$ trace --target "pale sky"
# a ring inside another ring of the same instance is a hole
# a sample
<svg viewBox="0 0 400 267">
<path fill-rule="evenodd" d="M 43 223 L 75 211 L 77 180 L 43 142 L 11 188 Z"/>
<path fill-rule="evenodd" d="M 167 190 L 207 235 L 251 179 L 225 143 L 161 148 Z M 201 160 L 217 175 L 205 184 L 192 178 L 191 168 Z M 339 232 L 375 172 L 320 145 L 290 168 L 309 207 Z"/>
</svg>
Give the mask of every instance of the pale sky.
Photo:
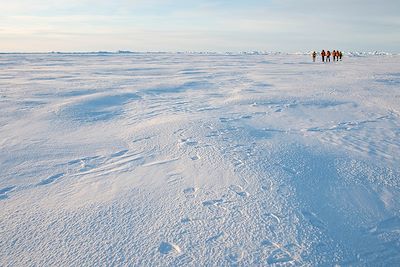
<svg viewBox="0 0 400 267">
<path fill-rule="evenodd" d="M 400 52 L 400 0 L 336 0 L 249 0 L 245 1 L 229 0 L 206 0 L 200 1 L 184 0 L 48 0 L 0 0 L 0 52 L 96 51 L 113 51 L 120 50 L 143 51 L 250 51 L 254 50 L 291 52 L 327 49 L 338 49 L 346 51 L 375 51 Z"/>
</svg>

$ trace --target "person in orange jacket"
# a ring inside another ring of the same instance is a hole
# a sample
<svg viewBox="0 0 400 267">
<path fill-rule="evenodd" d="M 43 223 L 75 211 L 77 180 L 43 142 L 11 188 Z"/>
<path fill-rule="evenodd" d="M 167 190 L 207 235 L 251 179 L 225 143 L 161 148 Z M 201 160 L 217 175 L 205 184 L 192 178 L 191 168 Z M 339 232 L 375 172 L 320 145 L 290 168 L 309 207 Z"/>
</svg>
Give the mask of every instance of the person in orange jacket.
<svg viewBox="0 0 400 267">
<path fill-rule="evenodd" d="M 330 62 L 331 51 L 330 53 L 329 49 L 326 53 L 326 61 L 328 62 L 329 61 Z"/>
<path fill-rule="evenodd" d="M 336 52 L 334 49 L 332 52 L 333 61 L 337 60 L 336 59 Z"/>
<path fill-rule="evenodd" d="M 325 50 L 322 50 L 321 52 L 322 62 L 325 62 L 325 57 L 326 55 Z"/>
</svg>

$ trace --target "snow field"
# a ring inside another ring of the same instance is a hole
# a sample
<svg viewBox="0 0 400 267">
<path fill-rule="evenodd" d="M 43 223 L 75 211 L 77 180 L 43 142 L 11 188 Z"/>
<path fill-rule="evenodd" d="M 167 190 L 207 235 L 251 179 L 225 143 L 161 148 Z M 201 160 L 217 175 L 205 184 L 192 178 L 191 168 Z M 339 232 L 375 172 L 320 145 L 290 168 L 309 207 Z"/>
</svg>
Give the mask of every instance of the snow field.
<svg viewBox="0 0 400 267">
<path fill-rule="evenodd" d="M 399 56 L 345 57 L 343 62 L 312 65 L 310 56 L 288 55 L 86 54 L 6 54 L 0 56 L 1 73 L 0 82 L 0 170 L 0 264 L 4 266 L 77 266 L 122 266 L 330 266 L 334 265 L 371 266 L 395 266 L 400 264 L 400 156 Z"/>
</svg>

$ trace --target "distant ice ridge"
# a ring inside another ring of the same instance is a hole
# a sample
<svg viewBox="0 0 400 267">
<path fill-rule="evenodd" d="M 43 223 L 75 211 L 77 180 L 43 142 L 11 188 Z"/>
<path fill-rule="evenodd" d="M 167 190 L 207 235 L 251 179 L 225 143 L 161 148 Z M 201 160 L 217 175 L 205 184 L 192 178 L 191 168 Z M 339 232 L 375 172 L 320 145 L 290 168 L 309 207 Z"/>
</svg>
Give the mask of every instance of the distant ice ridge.
<svg viewBox="0 0 400 267">
<path fill-rule="evenodd" d="M 398 54 L 397 54 L 386 52 L 372 51 L 374 52 L 346 52 L 347 56 L 355 57 L 372 56 L 387 56 L 400 55 Z"/>
<path fill-rule="evenodd" d="M 351 57 L 356 57 L 375 56 L 393 56 L 400 55 L 400 54 L 385 52 L 381 51 L 365 52 L 360 52 L 348 51 L 343 53 L 346 54 L 344 55 Z M 288 53 L 288 55 L 309 55 L 314 51 L 309 51 L 311 52 L 300 52 Z M 319 51 L 316 52 L 319 53 Z"/>
<path fill-rule="evenodd" d="M 230 52 L 200 51 L 179 51 L 175 52 L 161 51 L 146 51 L 148 52 L 140 51 L 119 50 L 117 51 L 103 51 L 65 52 L 54 51 L 50 52 L 31 52 L 27 53 L 23 52 L 0 52 L 0 54 L 67 54 L 84 54 L 82 55 L 91 54 L 107 55 L 122 54 L 180 54 L 203 55 L 309 55 L 314 51 L 304 52 L 300 51 L 296 52 L 290 52 L 268 51 L 252 51 Z M 400 53 L 393 53 L 381 51 L 374 51 L 370 52 L 364 51 L 365 52 L 355 51 L 346 51 L 343 53 L 347 56 L 352 57 L 381 56 L 399 56 Z M 319 49 L 317 52 L 319 55 Z"/>
</svg>

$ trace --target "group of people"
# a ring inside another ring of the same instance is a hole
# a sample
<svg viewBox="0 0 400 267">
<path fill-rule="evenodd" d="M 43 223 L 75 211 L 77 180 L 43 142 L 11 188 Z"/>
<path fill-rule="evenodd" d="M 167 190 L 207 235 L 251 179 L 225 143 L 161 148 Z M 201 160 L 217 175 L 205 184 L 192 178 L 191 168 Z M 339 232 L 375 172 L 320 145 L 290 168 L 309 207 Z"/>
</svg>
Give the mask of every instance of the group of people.
<svg viewBox="0 0 400 267">
<path fill-rule="evenodd" d="M 325 52 L 325 50 L 322 50 L 320 54 L 322 59 L 322 62 L 330 62 L 331 60 L 331 56 L 333 57 L 333 61 L 337 61 L 342 60 L 343 54 L 342 52 L 338 50 L 333 50 L 331 53 L 329 50 Z M 317 53 L 315 51 L 312 53 L 313 61 L 314 63 L 316 60 Z"/>
</svg>

